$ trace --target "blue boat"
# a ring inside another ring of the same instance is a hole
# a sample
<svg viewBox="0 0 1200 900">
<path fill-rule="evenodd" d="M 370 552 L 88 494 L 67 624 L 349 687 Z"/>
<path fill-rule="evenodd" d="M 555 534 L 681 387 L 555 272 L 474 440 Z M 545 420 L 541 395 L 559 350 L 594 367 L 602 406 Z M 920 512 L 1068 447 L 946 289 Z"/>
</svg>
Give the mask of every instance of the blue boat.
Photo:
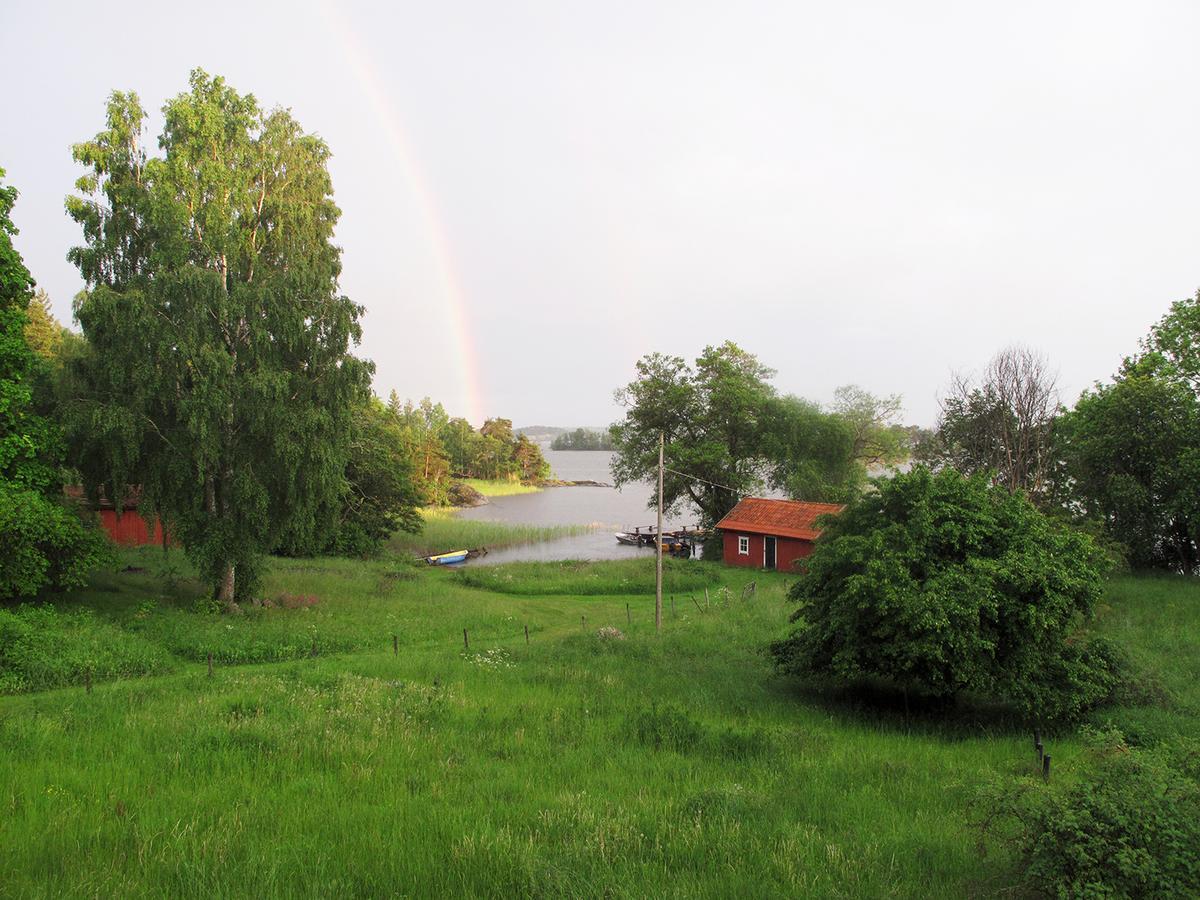
<svg viewBox="0 0 1200 900">
<path fill-rule="evenodd" d="M 464 562 L 471 551 L 465 549 L 463 550 L 458 550 L 431 556 L 425 558 L 426 562 L 431 565 L 450 565 Z"/>
</svg>

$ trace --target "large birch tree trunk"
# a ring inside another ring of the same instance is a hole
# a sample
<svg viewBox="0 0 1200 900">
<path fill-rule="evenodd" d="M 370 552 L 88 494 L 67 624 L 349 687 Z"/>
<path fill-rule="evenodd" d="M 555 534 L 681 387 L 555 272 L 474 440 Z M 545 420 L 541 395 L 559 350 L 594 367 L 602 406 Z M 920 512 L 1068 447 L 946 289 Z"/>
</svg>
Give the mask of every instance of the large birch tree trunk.
<svg viewBox="0 0 1200 900">
<path fill-rule="evenodd" d="M 218 589 L 217 600 L 227 609 L 232 609 L 234 605 L 235 589 L 235 568 L 232 562 L 227 562 L 223 565 Z"/>
</svg>

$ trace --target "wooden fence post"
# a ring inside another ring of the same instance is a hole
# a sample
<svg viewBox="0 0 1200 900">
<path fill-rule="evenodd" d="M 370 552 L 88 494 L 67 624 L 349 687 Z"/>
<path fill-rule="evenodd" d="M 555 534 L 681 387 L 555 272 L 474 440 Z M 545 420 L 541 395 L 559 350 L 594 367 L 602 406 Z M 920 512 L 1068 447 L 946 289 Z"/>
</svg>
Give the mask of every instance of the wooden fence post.
<svg viewBox="0 0 1200 900">
<path fill-rule="evenodd" d="M 525 637 L 527 645 L 531 642 L 530 641 L 528 625 L 526 624 L 524 628 Z"/>
<path fill-rule="evenodd" d="M 469 645 L 468 632 L 465 627 L 463 630 L 464 645 L 464 649 L 469 651 Z"/>
</svg>

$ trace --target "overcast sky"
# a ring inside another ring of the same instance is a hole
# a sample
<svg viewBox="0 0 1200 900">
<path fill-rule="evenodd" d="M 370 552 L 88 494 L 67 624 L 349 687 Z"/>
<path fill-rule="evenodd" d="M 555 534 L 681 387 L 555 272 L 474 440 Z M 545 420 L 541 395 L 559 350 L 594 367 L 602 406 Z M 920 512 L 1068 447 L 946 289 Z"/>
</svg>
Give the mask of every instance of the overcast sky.
<svg viewBox="0 0 1200 900">
<path fill-rule="evenodd" d="M 377 363 L 376 392 L 441 399 L 453 415 L 510 417 L 518 424 L 605 424 L 620 415 L 611 392 L 631 378 L 637 357 L 655 350 L 694 358 L 705 345 L 732 339 L 778 370 L 777 388 L 824 402 L 845 382 L 904 396 L 907 420 L 931 425 L 951 370 L 979 369 L 999 347 L 1020 341 L 1044 352 L 1059 371 L 1066 398 L 1110 374 L 1167 306 L 1200 287 L 1200 3 L 874 3 L 531 3 L 261 4 L 242 1 L 188 6 L 33 2 L 0 4 L 0 164 L 19 191 L 17 247 L 65 321 L 81 281 L 64 256 L 80 235 L 62 207 L 78 171 L 68 148 L 101 130 L 108 91 L 133 88 L 154 115 L 200 65 L 268 106 L 283 105 L 331 145 L 346 293 L 367 308 L 361 353 Z"/>
</svg>

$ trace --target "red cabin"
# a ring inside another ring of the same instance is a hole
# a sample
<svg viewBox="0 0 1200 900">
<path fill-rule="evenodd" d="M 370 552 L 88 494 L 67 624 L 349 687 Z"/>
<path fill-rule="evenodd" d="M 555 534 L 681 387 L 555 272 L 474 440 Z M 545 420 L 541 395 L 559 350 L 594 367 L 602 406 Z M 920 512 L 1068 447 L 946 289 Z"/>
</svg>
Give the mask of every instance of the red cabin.
<svg viewBox="0 0 1200 900">
<path fill-rule="evenodd" d="M 742 499 L 716 526 L 723 536 L 723 559 L 726 564 L 765 569 L 793 570 L 797 562 L 811 554 L 814 542 L 822 531 L 815 523 L 819 516 L 841 513 L 844 505 L 750 497 Z"/>
<path fill-rule="evenodd" d="M 113 542 L 123 546 L 136 546 L 148 544 L 162 545 L 163 539 L 162 521 L 156 519 L 152 530 L 148 521 L 139 513 L 140 489 L 132 486 L 127 492 L 122 511 L 119 516 L 114 503 L 102 494 L 96 510 L 100 523 Z M 67 496 L 77 502 L 85 502 L 82 488 L 77 486 L 68 486 L 63 490 Z"/>
</svg>

